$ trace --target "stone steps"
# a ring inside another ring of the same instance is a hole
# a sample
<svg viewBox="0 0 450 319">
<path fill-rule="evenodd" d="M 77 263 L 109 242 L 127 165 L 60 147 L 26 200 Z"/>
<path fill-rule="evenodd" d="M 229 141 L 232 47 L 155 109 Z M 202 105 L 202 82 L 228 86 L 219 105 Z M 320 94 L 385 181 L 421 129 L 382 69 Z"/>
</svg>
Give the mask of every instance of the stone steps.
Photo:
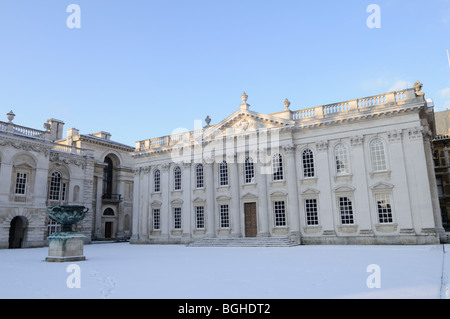
<svg viewBox="0 0 450 319">
<path fill-rule="evenodd" d="M 189 244 L 188 247 L 290 247 L 297 246 L 297 243 L 287 238 L 271 237 L 257 237 L 255 238 L 204 238 Z"/>
</svg>

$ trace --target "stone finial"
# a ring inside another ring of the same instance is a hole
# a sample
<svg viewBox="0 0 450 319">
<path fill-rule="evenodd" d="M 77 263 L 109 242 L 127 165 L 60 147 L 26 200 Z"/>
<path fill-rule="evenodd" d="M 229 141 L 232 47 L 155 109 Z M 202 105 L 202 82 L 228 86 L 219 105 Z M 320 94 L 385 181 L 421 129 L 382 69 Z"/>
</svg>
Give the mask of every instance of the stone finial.
<svg viewBox="0 0 450 319">
<path fill-rule="evenodd" d="M 248 98 L 248 96 L 245 92 L 245 90 L 241 96 L 241 100 L 242 98 L 243 103 L 246 103 Z"/>
<path fill-rule="evenodd" d="M 15 115 L 12 110 L 6 114 L 7 116 L 7 120 L 8 118 L 9 123 L 12 123 L 13 119 L 14 119 Z"/>
<path fill-rule="evenodd" d="M 291 103 L 287 98 L 286 99 L 283 104 L 284 104 L 285 110 L 288 110 Z"/>
<path fill-rule="evenodd" d="M 414 84 L 414 88 L 416 96 L 423 96 L 426 94 L 423 92 L 421 92 L 423 85 L 420 81 L 416 81 Z"/>
<path fill-rule="evenodd" d="M 210 126 L 211 118 L 210 119 L 209 115 L 205 118 L 205 122 L 207 125 L 208 128 Z"/>
<path fill-rule="evenodd" d="M 250 105 L 248 104 L 247 103 L 248 96 L 245 92 L 245 90 L 241 96 L 241 100 L 244 102 L 240 105 L 240 108 L 244 110 L 248 110 Z"/>
</svg>

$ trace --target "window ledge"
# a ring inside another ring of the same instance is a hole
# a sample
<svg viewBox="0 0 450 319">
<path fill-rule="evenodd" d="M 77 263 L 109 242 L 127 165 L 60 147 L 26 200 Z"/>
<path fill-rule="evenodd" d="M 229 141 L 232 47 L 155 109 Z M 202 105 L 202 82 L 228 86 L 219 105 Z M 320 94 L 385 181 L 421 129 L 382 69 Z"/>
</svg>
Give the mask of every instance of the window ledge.
<svg viewBox="0 0 450 319">
<path fill-rule="evenodd" d="M 389 170 L 385 170 L 387 171 L 382 171 L 370 172 L 370 176 L 371 178 L 382 177 L 386 177 L 390 178 L 391 176 L 391 171 Z"/>
</svg>

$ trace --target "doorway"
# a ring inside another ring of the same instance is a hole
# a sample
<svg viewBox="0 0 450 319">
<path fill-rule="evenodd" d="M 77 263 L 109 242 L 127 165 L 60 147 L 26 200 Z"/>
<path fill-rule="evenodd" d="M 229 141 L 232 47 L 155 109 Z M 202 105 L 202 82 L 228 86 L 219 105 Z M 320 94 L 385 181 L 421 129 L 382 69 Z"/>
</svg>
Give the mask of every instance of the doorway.
<svg viewBox="0 0 450 319">
<path fill-rule="evenodd" d="M 25 217 L 21 216 L 17 216 L 12 219 L 10 224 L 9 239 L 9 247 L 10 249 L 21 248 L 23 247 L 24 240 L 26 232 L 27 220 Z"/>
<path fill-rule="evenodd" d="M 112 236 L 112 224 L 114 223 L 110 222 L 105 222 L 105 238 L 111 238 Z"/>
<path fill-rule="evenodd" d="M 244 203 L 245 224 L 245 236 L 248 237 L 256 237 L 257 235 L 257 225 L 256 206 L 256 202 L 251 202 L 253 203 Z"/>
</svg>

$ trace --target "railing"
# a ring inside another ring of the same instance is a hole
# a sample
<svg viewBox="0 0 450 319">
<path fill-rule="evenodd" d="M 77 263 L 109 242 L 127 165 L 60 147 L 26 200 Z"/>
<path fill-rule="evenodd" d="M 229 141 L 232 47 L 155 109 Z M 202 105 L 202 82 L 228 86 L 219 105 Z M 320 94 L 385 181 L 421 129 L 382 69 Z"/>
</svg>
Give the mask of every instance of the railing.
<svg viewBox="0 0 450 319">
<path fill-rule="evenodd" d="M 47 132 L 46 131 L 38 130 L 27 127 L 22 126 L 15 124 L 4 122 L 0 122 L 0 131 L 5 131 L 29 137 L 38 138 L 45 138 L 45 136 Z"/>
<path fill-rule="evenodd" d="M 314 107 L 300 110 L 292 111 L 292 119 L 296 121 L 307 121 L 328 118 L 332 118 L 339 115 L 349 113 L 369 110 L 376 107 L 389 106 L 404 104 L 408 101 L 416 99 L 415 90 L 413 89 L 407 89 L 407 90 L 392 92 L 384 94 L 341 102 L 332 104 Z M 202 137 L 204 129 L 165 136 L 136 142 L 136 151 L 147 150 L 164 146 L 170 146 L 175 145 L 180 142 L 187 142 Z"/>
<path fill-rule="evenodd" d="M 89 156 L 93 155 L 93 151 L 88 149 L 79 148 L 74 146 L 62 144 L 55 144 L 53 148 L 53 150 L 61 152 L 70 153 L 79 155 L 84 156 Z"/>
<path fill-rule="evenodd" d="M 121 194 L 103 194 L 102 196 L 102 200 L 106 201 L 119 202 L 123 200 L 123 198 Z"/>
<path fill-rule="evenodd" d="M 391 104 L 403 104 L 408 100 L 415 97 L 414 89 L 406 89 L 408 90 L 387 93 L 385 94 L 368 97 L 332 104 L 294 111 L 292 112 L 293 120 L 301 120 L 317 118 L 325 118 L 328 116 L 333 116 L 355 110 L 363 111 L 363 110 L 374 107 Z"/>
</svg>

